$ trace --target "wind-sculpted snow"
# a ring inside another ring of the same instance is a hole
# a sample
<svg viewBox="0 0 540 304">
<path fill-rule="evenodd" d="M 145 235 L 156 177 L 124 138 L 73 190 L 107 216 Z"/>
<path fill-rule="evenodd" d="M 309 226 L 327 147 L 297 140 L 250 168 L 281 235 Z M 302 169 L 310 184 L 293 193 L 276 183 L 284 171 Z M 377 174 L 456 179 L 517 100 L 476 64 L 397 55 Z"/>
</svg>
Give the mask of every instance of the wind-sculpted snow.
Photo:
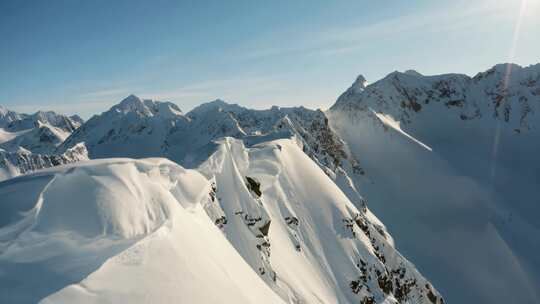
<svg viewBox="0 0 540 304">
<path fill-rule="evenodd" d="M 355 93 L 344 93 L 328 113 L 330 124 L 347 144 L 352 154 L 362 162 L 370 182 L 351 176 L 355 185 L 369 202 L 370 208 L 382 219 L 396 239 L 397 247 L 423 271 L 451 302 L 464 303 L 537 303 L 540 299 L 536 286 L 540 286 L 540 242 L 537 236 L 540 232 L 538 217 L 540 213 L 536 198 L 540 196 L 538 179 L 540 142 L 538 112 L 540 104 L 540 66 L 498 65 L 473 77 L 456 74 L 433 76 L 395 72 Z"/>
<path fill-rule="evenodd" d="M 83 162 L 78 164 L 51 169 L 0 183 L 0 303 L 81 303 L 169 303 L 173 302 L 196 303 L 280 303 L 281 299 L 272 292 L 234 249 L 204 211 L 200 202 L 208 200 L 210 182 L 197 172 L 184 169 L 165 159 L 130 160 L 126 158 Z"/>
</svg>

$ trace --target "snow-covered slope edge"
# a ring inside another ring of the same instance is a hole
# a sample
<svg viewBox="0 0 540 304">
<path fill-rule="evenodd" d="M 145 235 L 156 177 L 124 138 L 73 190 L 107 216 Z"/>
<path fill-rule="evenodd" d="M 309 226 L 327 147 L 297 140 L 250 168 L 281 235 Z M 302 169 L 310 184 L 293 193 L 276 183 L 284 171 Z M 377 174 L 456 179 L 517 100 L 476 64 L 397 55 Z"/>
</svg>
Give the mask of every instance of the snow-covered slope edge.
<svg viewBox="0 0 540 304">
<path fill-rule="evenodd" d="M 201 203 L 209 199 L 210 183 L 196 171 L 186 170 L 165 159 L 130 160 L 125 158 L 84 162 L 46 170 L 0 183 L 0 283 L 0 303 L 35 303 L 41 300 L 45 303 L 149 303 L 169 303 L 173 302 L 194 303 L 281 303 L 281 299 L 265 284 L 234 249 L 206 214 Z"/>
</svg>

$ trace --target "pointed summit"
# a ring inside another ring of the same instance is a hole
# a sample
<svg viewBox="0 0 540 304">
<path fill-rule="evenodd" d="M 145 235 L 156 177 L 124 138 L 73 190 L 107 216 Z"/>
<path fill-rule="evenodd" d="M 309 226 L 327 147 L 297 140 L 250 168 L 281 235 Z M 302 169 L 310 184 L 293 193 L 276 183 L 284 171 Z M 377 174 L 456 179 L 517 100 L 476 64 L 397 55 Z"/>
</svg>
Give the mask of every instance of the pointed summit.
<svg viewBox="0 0 540 304">
<path fill-rule="evenodd" d="M 363 91 L 366 87 L 368 84 L 367 80 L 365 78 L 361 73 L 360 75 L 358 75 L 355 81 L 352 85 L 350 89 L 351 91 L 352 89 L 353 93 L 359 93 Z"/>
<path fill-rule="evenodd" d="M 143 106 L 143 102 L 142 99 L 137 96 L 133 94 L 131 94 L 122 100 L 118 105 L 121 107 L 125 108 Z"/>
<path fill-rule="evenodd" d="M 242 111 L 246 109 L 236 104 L 231 104 L 221 99 L 215 99 L 215 100 L 202 104 L 196 107 L 190 111 L 187 115 L 191 118 L 204 115 L 211 111 L 218 111 L 233 112 L 237 113 Z"/>
<path fill-rule="evenodd" d="M 410 70 L 407 70 L 403 73 L 405 74 L 413 76 L 423 76 L 422 74 L 417 71 L 413 69 L 408 69 Z"/>
<path fill-rule="evenodd" d="M 360 94 L 365 90 L 368 84 L 367 80 L 365 78 L 362 74 L 360 74 L 349 88 L 343 93 L 339 96 L 336 102 L 332 107 L 332 108 L 337 106 L 338 105 L 346 103 L 354 99 L 357 99 Z"/>
<path fill-rule="evenodd" d="M 131 94 L 125 98 L 119 103 L 110 109 L 120 113 L 126 114 L 131 112 L 136 113 L 140 115 L 147 116 L 152 116 L 153 114 L 151 110 L 150 110 L 142 99 L 135 95 Z"/>
</svg>

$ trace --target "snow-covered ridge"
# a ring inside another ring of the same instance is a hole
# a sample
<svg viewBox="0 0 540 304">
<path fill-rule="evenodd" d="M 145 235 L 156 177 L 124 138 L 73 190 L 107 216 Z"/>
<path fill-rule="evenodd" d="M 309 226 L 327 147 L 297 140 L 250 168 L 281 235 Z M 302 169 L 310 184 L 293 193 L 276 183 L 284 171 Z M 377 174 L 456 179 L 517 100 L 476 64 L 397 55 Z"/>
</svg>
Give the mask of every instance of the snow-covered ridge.
<svg viewBox="0 0 540 304">
<path fill-rule="evenodd" d="M 395 71 L 382 79 L 360 90 L 358 88 L 358 80 L 345 92 L 338 98 L 336 103 L 332 106 L 331 111 L 351 112 L 351 115 L 357 115 L 358 110 L 367 112 L 369 108 L 392 115 L 396 119 L 405 124 L 412 122 L 417 114 L 429 108 L 440 107 L 450 109 L 450 113 L 460 120 L 467 120 L 493 117 L 507 123 L 517 132 L 524 132 L 535 127 L 533 115 L 539 109 L 540 89 L 540 64 L 524 67 L 514 64 L 500 64 L 473 77 L 461 74 L 448 74 L 432 76 L 424 76 L 419 73 L 408 71 L 404 73 Z"/>
<path fill-rule="evenodd" d="M 181 302 L 198 303 L 213 303 L 220 301 L 235 303 L 282 303 L 281 299 L 258 277 L 210 220 L 200 204 L 208 198 L 210 183 L 197 172 L 184 169 L 165 159 L 132 160 L 126 159 L 112 159 L 86 162 L 48 170 L 0 183 L 0 192 L 2 199 L 0 221 L 0 303 L 92 303 L 115 302 L 146 303 L 150 300 L 159 303 Z"/>
<path fill-rule="evenodd" d="M 152 116 L 157 115 L 161 116 L 165 118 L 174 116 L 178 116 L 182 115 L 182 112 L 178 106 L 173 103 L 169 102 L 164 102 L 147 99 L 142 99 L 134 95 L 130 95 L 123 100 L 118 104 L 111 108 L 112 112 L 113 111 L 124 113 L 134 112 L 144 116 Z"/>
<path fill-rule="evenodd" d="M 533 253 L 540 250 L 537 236 L 540 231 L 538 219 L 540 212 L 536 199 L 540 194 L 538 181 L 540 141 L 540 129 L 538 113 L 540 109 L 540 64 L 523 67 L 513 64 L 499 64 L 472 77 L 461 74 L 450 74 L 427 76 L 412 72 L 395 72 L 355 93 L 352 88 L 343 93 L 327 113 L 331 127 L 347 145 L 351 154 L 362 162 L 369 178 L 369 183 L 351 174 L 352 183 L 370 203 L 370 208 L 386 223 L 396 240 L 397 245 L 444 293 L 448 302 L 469 303 L 492 303 L 497 302 L 537 303 L 540 299 L 537 287 L 540 283 L 540 257 Z"/>
<path fill-rule="evenodd" d="M 219 100 L 202 105 L 185 114 L 174 103 L 143 99 L 132 94 L 110 109 L 82 124 L 78 117 L 59 118 L 49 112 L 38 112 L 31 117 L 0 108 L 0 117 L 6 122 L 0 131 L 0 180 L 23 174 L 29 175 L 0 183 L 1 210 L 0 237 L 0 276 L 44 269 L 52 285 L 30 279 L 16 292 L 8 294 L 7 302 L 53 302 L 144 301 L 146 295 L 156 302 L 173 302 L 179 299 L 205 303 L 218 301 L 286 303 L 311 302 L 338 303 L 442 303 L 438 288 L 460 302 L 493 302 L 498 299 L 528 302 L 539 297 L 533 287 L 540 281 L 538 257 L 529 253 L 540 250 L 535 237 L 540 229 L 534 219 L 538 213 L 528 200 L 539 195 L 536 186 L 538 139 L 535 117 L 539 102 L 539 66 L 498 65 L 473 77 L 459 74 L 425 76 L 413 70 L 392 73 L 371 85 L 361 75 L 328 112 L 300 107 L 254 110 Z M 409 258 L 433 281 L 429 282 L 395 248 L 392 236 L 367 207 L 365 197 L 370 200 L 370 208 L 384 220 Z M 171 159 L 81 161 L 110 157 L 134 158 L 161 157 Z M 63 212 L 80 215 L 86 205 L 88 219 L 73 222 Z M 33 257 L 36 239 L 45 249 L 45 256 Z M 79 163 L 30 174 L 35 170 L 73 162 Z M 66 261 L 65 272 L 55 273 L 58 261 Z M 513 295 L 496 286 L 508 286 L 520 291 Z M 65 199 L 82 195 L 81 206 Z M 36 290 L 28 301 L 22 290 Z M 22 201 L 25 210 L 10 209 Z M 104 285 L 112 281 L 126 284 Z M 152 260 L 158 254 L 164 261 Z M 186 170 L 176 164 L 199 171 Z"/>
<path fill-rule="evenodd" d="M 219 149 L 198 169 L 213 182 L 212 198 L 205 207 L 208 213 L 232 244 L 250 265 L 278 295 L 291 303 L 442 303 L 442 298 L 411 264 L 394 249 L 392 239 L 378 219 L 366 208 L 358 209 L 326 174 L 290 139 L 282 139 L 258 144 L 247 149 L 241 140 L 226 138 L 220 144 Z"/>
<path fill-rule="evenodd" d="M 346 146 L 332 130 L 328 124 L 328 119 L 322 111 L 303 108 L 285 108 L 273 107 L 267 110 L 253 110 L 219 100 L 203 104 L 184 115 L 179 111 L 152 110 L 161 106 L 173 109 L 179 108 L 170 104 L 141 99 L 132 95 L 102 114 L 93 117 L 73 133 L 60 147 L 60 152 L 80 142 L 85 142 L 90 158 L 127 157 L 135 158 L 161 156 L 166 157 L 186 167 L 196 167 L 215 151 L 214 141 L 227 136 L 244 139 L 247 145 L 278 138 L 294 138 L 307 154 L 343 185 L 347 185 L 350 198 L 358 203 L 363 200 L 348 180 L 347 174 L 363 174 L 362 168 L 347 150 Z"/>
<path fill-rule="evenodd" d="M 380 222 L 366 209 L 358 210 L 324 172 L 289 139 L 273 141 L 246 148 L 240 140 L 225 137 L 217 150 L 199 169 L 206 177 L 193 170 L 187 170 L 165 159 L 111 159 L 95 160 L 49 169 L 0 183 L 0 194 L 2 198 L 0 221 L 0 281 L 19 282 L 14 285 L 0 283 L 0 301 L 12 303 L 42 302 L 53 303 L 124 301 L 132 303 L 186 301 L 192 303 L 232 302 L 237 303 L 291 303 L 308 302 L 343 303 L 442 303 L 440 295 L 392 245 L 392 240 Z M 38 270 L 39 276 L 28 276 Z"/>
</svg>

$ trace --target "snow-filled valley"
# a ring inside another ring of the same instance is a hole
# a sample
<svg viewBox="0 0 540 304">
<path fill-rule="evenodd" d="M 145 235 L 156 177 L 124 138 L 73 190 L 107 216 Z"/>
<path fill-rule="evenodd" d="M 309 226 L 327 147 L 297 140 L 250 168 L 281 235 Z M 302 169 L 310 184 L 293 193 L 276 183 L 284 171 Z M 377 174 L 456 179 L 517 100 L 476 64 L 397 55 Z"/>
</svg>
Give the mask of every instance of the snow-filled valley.
<svg viewBox="0 0 540 304">
<path fill-rule="evenodd" d="M 424 76 L 415 71 L 395 72 L 369 86 L 361 75 L 327 112 L 299 107 L 255 110 L 217 100 L 199 106 L 184 114 L 175 103 L 143 99 L 132 95 L 88 121 L 51 112 L 22 114 L 0 107 L 0 303 L 216 303 L 538 303 L 540 280 L 538 201 L 540 164 L 536 158 L 539 150 L 540 66 L 498 65 L 473 77 L 459 74 Z"/>
</svg>

